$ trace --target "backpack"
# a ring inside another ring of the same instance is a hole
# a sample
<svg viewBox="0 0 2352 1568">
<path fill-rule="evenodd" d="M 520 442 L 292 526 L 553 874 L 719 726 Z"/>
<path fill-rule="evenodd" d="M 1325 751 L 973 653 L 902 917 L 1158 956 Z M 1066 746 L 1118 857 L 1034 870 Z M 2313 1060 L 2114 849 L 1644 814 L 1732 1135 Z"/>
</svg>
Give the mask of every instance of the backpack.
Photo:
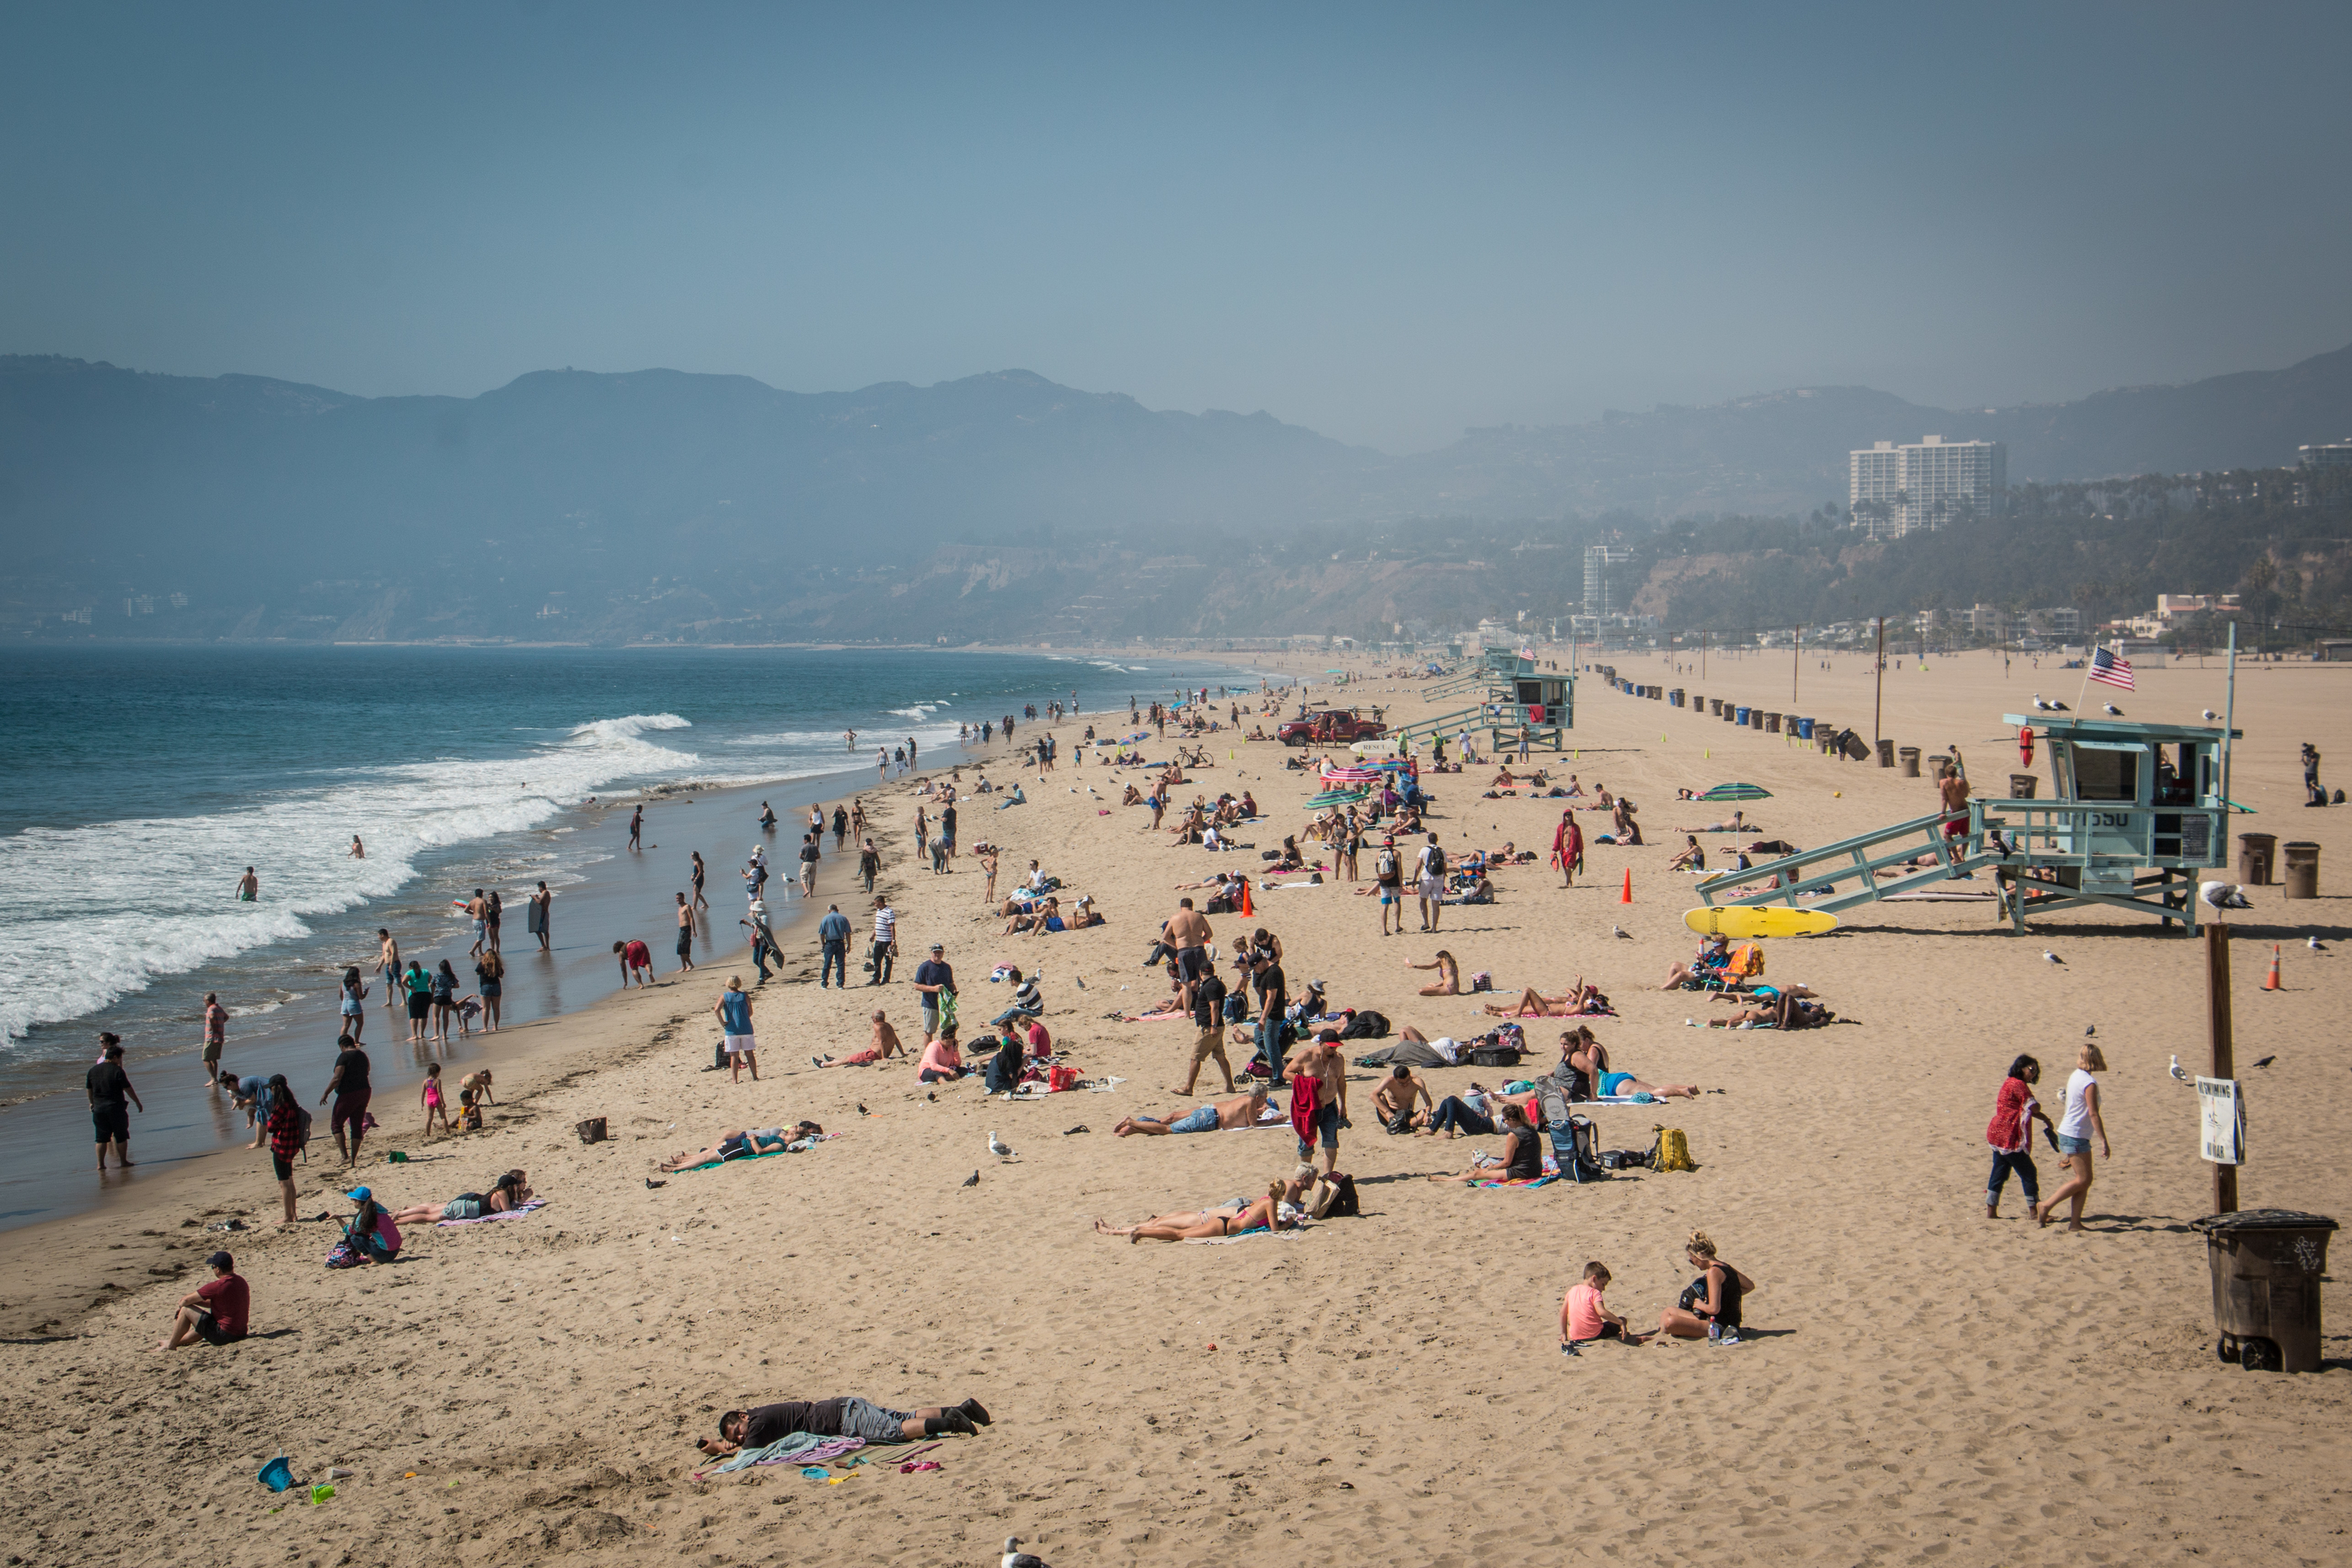
<svg viewBox="0 0 2352 1568">
<path fill-rule="evenodd" d="M 1445 854 L 1442 847 L 1436 845 L 1430 845 L 1426 852 L 1427 874 L 1442 878 L 1446 872 L 1447 865 Z"/>
<path fill-rule="evenodd" d="M 1517 1067 L 1521 1058 L 1517 1047 L 1498 1042 L 1473 1046 L 1466 1054 L 1467 1065 L 1482 1067 Z"/>
<path fill-rule="evenodd" d="M 1382 882 L 1394 882 L 1399 877 L 1399 860 L 1392 850 L 1384 848 L 1376 859 L 1376 880 Z"/>
<path fill-rule="evenodd" d="M 1589 1118 L 1570 1111 L 1564 1087 L 1556 1077 L 1549 1076 L 1536 1081 L 1536 1091 L 1554 1152 L 1559 1177 L 1580 1184 L 1609 1179 L 1609 1173 L 1600 1161 L 1596 1129 Z"/>
<path fill-rule="evenodd" d="M 1391 1032 L 1390 1021 L 1381 1013 L 1367 1009 L 1353 1014 L 1339 1032 L 1341 1039 L 1368 1038 L 1385 1038 Z"/>
<path fill-rule="evenodd" d="M 1658 1127 L 1656 1141 L 1645 1162 L 1651 1168 L 1661 1173 L 1696 1170 L 1696 1164 L 1691 1159 L 1685 1137 L 1681 1130 Z"/>
</svg>

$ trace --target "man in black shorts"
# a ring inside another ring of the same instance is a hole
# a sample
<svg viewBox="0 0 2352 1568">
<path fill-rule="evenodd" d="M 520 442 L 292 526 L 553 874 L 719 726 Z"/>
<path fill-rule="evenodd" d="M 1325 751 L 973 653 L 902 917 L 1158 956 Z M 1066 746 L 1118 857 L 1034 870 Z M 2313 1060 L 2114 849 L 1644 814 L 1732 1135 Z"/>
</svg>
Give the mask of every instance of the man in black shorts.
<svg viewBox="0 0 2352 1568">
<path fill-rule="evenodd" d="M 331 1127 L 345 1165 L 356 1164 L 364 1131 L 367 1108 L 371 1097 L 370 1058 L 351 1036 L 338 1037 L 339 1052 L 331 1081 L 320 1103 L 333 1100 Z"/>
<path fill-rule="evenodd" d="M 719 1439 L 700 1439 L 697 1447 L 714 1457 L 765 1447 L 793 1433 L 860 1438 L 868 1443 L 912 1442 L 945 1434 L 975 1435 L 979 1427 L 992 1424 L 992 1416 L 979 1402 L 968 1397 L 956 1405 L 923 1408 L 910 1414 L 880 1406 L 854 1395 L 810 1402 L 785 1402 L 726 1412 L 720 1419 Z"/>
<path fill-rule="evenodd" d="M 151 1348 L 156 1352 L 202 1342 L 215 1346 L 230 1344 L 247 1337 L 250 1297 L 248 1283 L 234 1272 L 233 1256 L 226 1251 L 216 1251 L 206 1259 L 215 1277 L 181 1300 L 176 1308 L 173 1331 Z"/>
<path fill-rule="evenodd" d="M 119 1167 L 128 1168 L 133 1163 L 128 1160 L 128 1104 L 136 1104 L 143 1113 L 143 1107 L 122 1066 L 123 1051 L 117 1035 L 101 1033 L 102 1059 L 87 1071 L 86 1084 L 95 1132 L 98 1169 L 101 1173 L 105 1171 L 108 1144 L 113 1143 Z"/>
<path fill-rule="evenodd" d="M 1189 1011 L 1192 1004 L 1192 988 L 1210 973 L 1207 944 L 1214 939 L 1210 924 L 1194 908 L 1191 898 L 1180 900 L 1180 908 L 1164 925 L 1162 940 L 1174 952 L 1180 986 L 1179 1005 Z"/>
</svg>

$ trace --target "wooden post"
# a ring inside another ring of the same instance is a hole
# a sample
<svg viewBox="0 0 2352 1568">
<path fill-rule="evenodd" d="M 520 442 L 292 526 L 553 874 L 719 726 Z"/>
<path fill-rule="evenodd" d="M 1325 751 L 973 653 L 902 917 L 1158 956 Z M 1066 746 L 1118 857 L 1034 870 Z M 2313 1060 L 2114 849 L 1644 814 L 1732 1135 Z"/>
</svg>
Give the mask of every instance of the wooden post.
<svg viewBox="0 0 2352 1568">
<path fill-rule="evenodd" d="M 2210 1055 L 2209 1076 L 2221 1080 L 2234 1078 L 2229 957 L 2230 929 L 2227 923 L 2217 920 L 2205 927 L 2207 966 Z M 2219 1214 L 2235 1213 L 2238 1209 L 2237 1168 L 2230 1164 L 2213 1164 L 2212 1212 Z"/>
<path fill-rule="evenodd" d="M 1882 736 L 1883 705 L 1883 680 L 1885 659 L 1885 623 L 1883 616 L 1876 618 L 1876 662 L 1874 711 L 1874 748 Z"/>
<path fill-rule="evenodd" d="M 1802 625 L 1795 628 L 1795 644 L 1792 653 L 1792 676 L 1791 702 L 1793 706 L 1798 700 L 1799 680 L 1801 658 L 1801 643 Z"/>
</svg>

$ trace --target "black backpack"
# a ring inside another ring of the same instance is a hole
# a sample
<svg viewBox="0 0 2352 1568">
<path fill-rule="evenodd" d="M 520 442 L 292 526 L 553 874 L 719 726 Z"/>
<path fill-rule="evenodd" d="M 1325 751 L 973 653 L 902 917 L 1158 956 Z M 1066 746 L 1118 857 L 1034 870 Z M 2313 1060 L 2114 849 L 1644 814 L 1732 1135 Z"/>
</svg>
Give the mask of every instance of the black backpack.
<svg viewBox="0 0 2352 1568">
<path fill-rule="evenodd" d="M 1427 862 L 1428 874 L 1442 877 L 1446 873 L 1447 864 L 1445 854 L 1441 847 L 1433 844 L 1428 847 Z"/>
<path fill-rule="evenodd" d="M 1339 1031 L 1341 1039 L 1372 1038 L 1385 1038 L 1391 1032 L 1391 1022 L 1379 1012 L 1367 1009 L 1355 1013 Z"/>
<path fill-rule="evenodd" d="M 1360 1213 L 1358 1193 L 1351 1175 L 1334 1172 L 1327 1179 L 1334 1188 L 1334 1194 L 1321 1218 L 1359 1217 Z"/>
</svg>

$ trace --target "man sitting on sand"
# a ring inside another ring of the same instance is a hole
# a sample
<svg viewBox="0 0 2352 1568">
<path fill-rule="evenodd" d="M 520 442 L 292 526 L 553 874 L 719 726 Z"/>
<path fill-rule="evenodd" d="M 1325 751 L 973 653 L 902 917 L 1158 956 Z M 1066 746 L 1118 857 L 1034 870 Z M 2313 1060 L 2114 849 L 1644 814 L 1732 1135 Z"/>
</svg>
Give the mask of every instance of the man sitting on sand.
<svg viewBox="0 0 2352 1568">
<path fill-rule="evenodd" d="M 845 1058 L 812 1057 L 813 1064 L 819 1068 L 873 1065 L 894 1056 L 905 1059 L 908 1055 L 883 1011 L 878 1009 L 871 1015 L 872 1031 L 871 1041 L 867 1048 Z"/>
<path fill-rule="evenodd" d="M 248 1283 L 235 1272 L 232 1254 L 216 1250 L 206 1260 L 215 1277 L 182 1299 L 176 1306 L 172 1331 L 150 1348 L 153 1352 L 180 1348 L 200 1341 L 218 1347 L 243 1340 L 247 1334 L 250 1298 Z"/>
<path fill-rule="evenodd" d="M 698 1440 L 698 1448 L 715 1458 L 764 1447 L 793 1434 L 859 1438 L 868 1443 L 912 1442 L 946 1434 L 975 1436 L 979 1427 L 992 1424 L 991 1415 L 974 1399 L 967 1398 L 956 1405 L 922 1408 L 911 1413 L 890 1409 L 852 1395 L 809 1402 L 784 1402 L 728 1411 L 719 1418 L 719 1438 Z"/>
<path fill-rule="evenodd" d="M 1125 1118 L 1113 1128 L 1115 1137 L 1133 1134 L 1161 1135 L 1247 1129 L 1255 1125 L 1263 1113 L 1267 1097 L 1266 1087 L 1258 1083 L 1248 1094 L 1202 1105 L 1173 1120 L 1138 1115 Z"/>
<path fill-rule="evenodd" d="M 1425 1082 L 1406 1065 L 1396 1064 L 1374 1093 L 1374 1105 L 1378 1118 L 1390 1134 L 1406 1133 L 1427 1121 L 1426 1114 L 1416 1114 L 1423 1106 L 1433 1108 L 1435 1102 Z"/>
</svg>

